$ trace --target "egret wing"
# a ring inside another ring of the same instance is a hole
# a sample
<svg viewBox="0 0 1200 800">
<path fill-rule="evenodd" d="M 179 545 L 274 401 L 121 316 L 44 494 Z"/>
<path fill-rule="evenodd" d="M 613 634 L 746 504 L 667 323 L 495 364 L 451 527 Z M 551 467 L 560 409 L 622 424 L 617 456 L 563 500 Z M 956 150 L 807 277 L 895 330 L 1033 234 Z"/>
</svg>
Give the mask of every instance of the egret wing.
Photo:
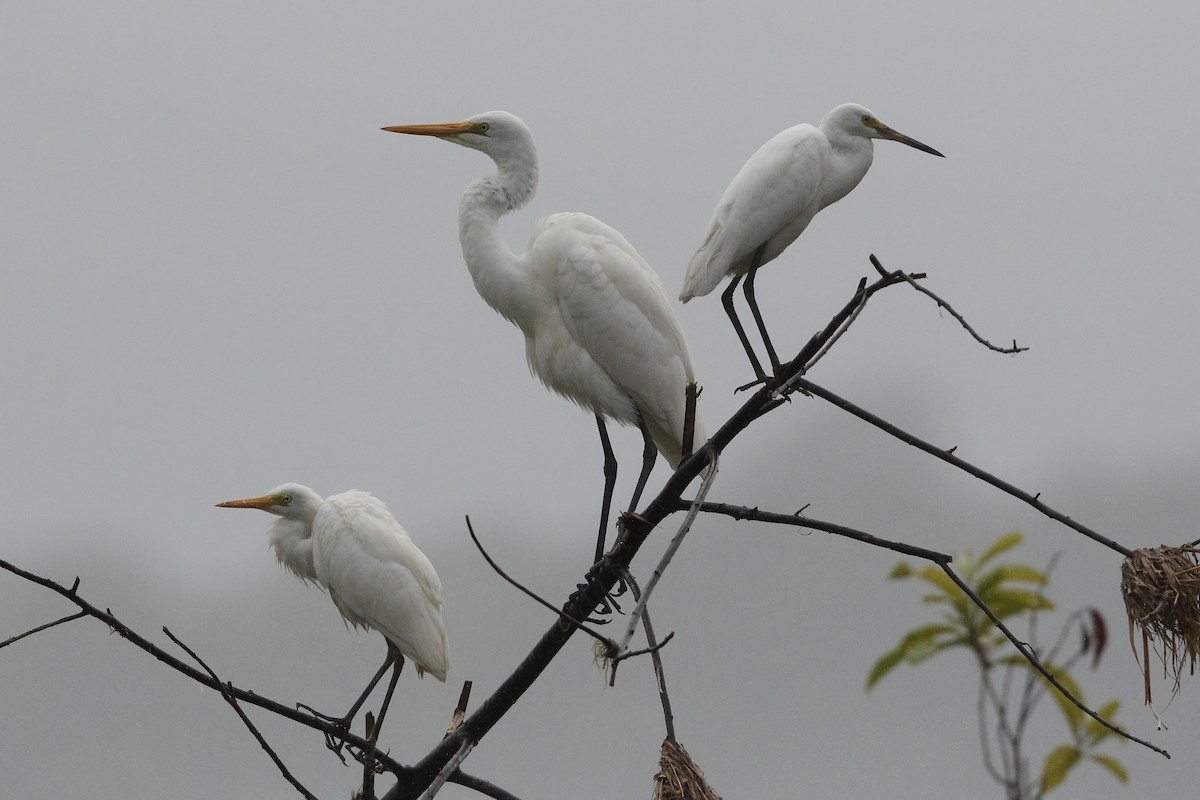
<svg viewBox="0 0 1200 800">
<path fill-rule="evenodd" d="M 785 130 L 766 142 L 743 166 L 725 190 L 715 210 L 703 243 L 690 260 L 681 296 L 683 300 L 708 294 L 728 275 L 746 273 L 751 257 L 760 245 L 767 244 L 762 263 L 772 260 L 797 237 L 819 209 L 821 183 L 829 162 L 829 143 L 816 127 L 803 124 Z"/>
<path fill-rule="evenodd" d="M 672 464 L 678 463 L 686 400 L 684 387 L 694 378 L 685 339 L 660 278 L 619 232 L 585 214 L 560 214 L 550 218 L 536 246 L 554 262 L 558 307 L 567 333 L 612 382 L 617 391 L 631 399 L 647 423 L 659 449 Z M 632 422 L 637 416 L 627 415 L 621 422 Z"/>
<path fill-rule="evenodd" d="M 447 639 L 442 619 L 443 600 L 441 583 L 432 565 L 382 503 L 363 492 L 349 492 L 329 498 L 313 522 L 314 567 L 345 619 L 351 624 L 372 627 L 391 641 L 421 669 L 444 681 L 448 668 Z"/>
</svg>

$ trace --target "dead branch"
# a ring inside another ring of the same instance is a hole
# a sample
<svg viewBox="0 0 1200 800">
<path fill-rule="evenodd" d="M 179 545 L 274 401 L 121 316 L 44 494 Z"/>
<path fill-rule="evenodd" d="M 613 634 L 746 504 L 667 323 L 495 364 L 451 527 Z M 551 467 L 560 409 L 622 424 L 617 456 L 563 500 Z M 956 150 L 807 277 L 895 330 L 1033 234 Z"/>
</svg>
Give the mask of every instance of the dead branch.
<svg viewBox="0 0 1200 800">
<path fill-rule="evenodd" d="M 804 378 L 800 378 L 795 381 L 797 387 L 817 396 L 875 426 L 906 443 L 916 447 L 1027 503 L 1046 516 L 1070 527 L 1097 542 L 1103 544 L 1127 557 L 1133 554 L 1131 550 L 1077 522 L 1040 501 L 1039 495 L 1032 495 L 954 455 L 955 448 L 945 449 L 939 448 L 908 433 L 894 425 Z"/>
<path fill-rule="evenodd" d="M 613 674 L 611 680 L 615 680 L 615 669 L 621 655 L 627 651 L 628 645 L 636 630 L 638 622 L 642 618 L 650 596 L 689 531 L 712 484 L 719 470 L 719 459 L 714 456 L 697 492 L 696 499 L 689 505 L 688 512 L 651 575 L 644 592 L 639 595 L 627 629 L 616 649 L 616 656 L 613 663 Z"/>
<path fill-rule="evenodd" d="M 540 604 L 559 616 L 562 620 L 570 625 L 580 629 L 607 647 L 612 645 L 611 640 L 593 631 L 578 620 L 574 618 L 541 597 L 507 574 L 490 556 L 482 546 L 474 531 L 469 515 L 465 517 L 470 537 L 486 561 L 503 579 Z"/>
<path fill-rule="evenodd" d="M 1134 736 L 1106 720 L 1078 699 L 1047 670 L 1029 645 L 1017 638 L 1003 622 L 956 573 L 947 563 L 939 565 L 950 578 L 989 618 L 1011 643 L 1026 659 L 1061 695 L 1069 700 L 1078 708 L 1100 724 L 1127 739 L 1142 745 L 1168 758 L 1172 757 L 1168 752 L 1144 740 Z"/>
<path fill-rule="evenodd" d="M 324 720 L 301 712 L 248 690 L 240 689 L 229 683 L 223 683 L 179 660 L 131 629 L 108 610 L 102 610 L 84 600 L 78 593 L 79 578 L 70 589 L 48 578 L 25 571 L 0 558 L 0 568 L 60 595 L 76 605 L 87 616 L 97 619 L 123 638 L 164 664 L 194 681 L 220 693 L 231 692 L 235 698 L 324 733 L 335 735 L 358 747 L 367 747 L 368 742 Z M 407 769 L 388 757 L 380 757 L 389 771 L 400 776 L 406 774 Z"/>
<path fill-rule="evenodd" d="M 317 800 L 315 796 L 304 787 L 290 772 L 284 764 L 240 706 L 233 692 L 232 684 L 222 683 L 216 674 L 196 653 L 173 634 L 165 625 L 162 632 L 182 649 L 207 672 L 212 679 L 222 686 L 221 695 L 234 710 L 238 716 L 271 759 L 284 777 L 307 800 Z"/>
<path fill-rule="evenodd" d="M 1027 351 L 1028 347 L 1019 347 L 1014 339 L 1012 346 L 1003 348 L 993 344 L 979 335 L 971 325 L 952 306 L 926 287 L 905 275 L 907 283 L 915 290 L 926 295 L 935 301 L 939 308 L 942 308 L 949 312 L 976 341 L 993 351 L 1004 354 L 1014 354 Z M 871 262 L 881 274 L 887 274 L 875 255 L 871 253 L 869 257 Z"/>
<path fill-rule="evenodd" d="M 51 622 L 40 625 L 22 633 L 9 638 L 0 644 L 1 649 L 17 642 L 26 637 L 49 629 L 58 625 L 78 619 L 87 616 L 86 612 L 80 611 Z"/>
</svg>

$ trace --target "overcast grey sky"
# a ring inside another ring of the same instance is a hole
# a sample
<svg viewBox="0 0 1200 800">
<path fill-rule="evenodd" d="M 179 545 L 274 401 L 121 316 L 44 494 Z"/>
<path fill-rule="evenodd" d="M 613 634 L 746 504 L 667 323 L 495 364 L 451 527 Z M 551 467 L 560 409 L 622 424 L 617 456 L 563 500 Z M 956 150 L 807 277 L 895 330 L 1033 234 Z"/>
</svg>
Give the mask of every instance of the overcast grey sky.
<svg viewBox="0 0 1200 800">
<path fill-rule="evenodd" d="M 658 271 L 673 296 L 721 191 L 748 156 L 775 132 L 850 100 L 948 155 L 944 160 L 881 141 L 869 176 L 759 276 L 760 298 L 777 346 L 792 353 L 843 304 L 875 252 L 887 267 L 919 271 L 987 336 L 1031 347 L 1018 358 L 987 353 L 915 293 L 895 289 L 876 299 L 812 379 L 1034 492 L 1056 507 L 1132 547 L 1196 538 L 1198 288 L 1192 237 L 1198 203 L 1196 7 L 1181 1 L 1099 11 L 1095 4 L 698 3 L 610 4 L 20 3 L 0 11 L 0 103 L 5 111 L 0 237 L 6 277 L 0 294 L 3 558 L 69 583 L 146 634 L 168 625 L 225 677 L 267 695 L 341 710 L 384 654 L 379 636 L 346 633 L 327 598 L 284 575 L 264 548 L 269 517 L 211 506 L 297 480 L 325 494 L 360 487 L 384 498 L 442 574 L 452 658 L 449 684 L 405 677 L 386 743 L 405 762 L 437 742 L 465 678 L 485 698 L 551 621 L 492 575 L 472 549 L 461 519 L 469 513 L 495 557 L 539 592 L 562 599 L 587 566 L 602 480 L 593 422 L 527 375 L 520 335 L 476 297 L 459 252 L 455 209 L 464 185 L 492 166 L 480 153 L 378 132 L 381 125 L 452 121 L 499 107 L 524 117 L 538 141 L 543 181 L 531 207 L 503 224 L 507 241 L 521 249 L 535 219 L 558 210 L 588 211 L 621 231 Z M 680 738 L 724 797 L 999 797 L 979 766 L 971 669 L 964 656 L 898 673 L 867 698 L 860 689 L 870 662 L 928 614 L 913 587 L 883 581 L 895 558 L 852 542 L 704 519 L 655 596 L 655 626 L 677 634 L 665 653 Z M 1014 557 L 1037 564 L 1062 551 L 1053 592 L 1065 609 L 1094 604 L 1107 613 L 1115 642 L 1102 669 L 1083 678 L 1089 700 L 1122 699 L 1121 722 L 1175 754 L 1170 762 L 1132 745 L 1116 749 L 1135 781 L 1124 795 L 1104 773 L 1083 771 L 1061 796 L 1177 797 L 1197 785 L 1198 689 L 1191 681 L 1156 733 L 1124 637 L 1116 555 L 813 399 L 796 398 L 728 450 L 713 498 L 825 518 L 939 550 L 979 550 L 1003 531 L 1021 528 L 1031 543 Z M 295 797 L 226 706 L 92 623 L 75 623 L 0 652 L 0 783 L 11 797 Z M 647 665 L 632 665 L 607 689 L 581 636 L 471 757 L 466 768 L 525 797 L 646 796 L 663 731 Z M 739 405 L 730 390 L 751 374 L 716 296 L 677 307 L 691 345 L 710 431 Z M 257 716 L 299 778 L 321 797 L 347 797 L 357 779 L 305 732 Z M 44 592 L 0 574 L 0 639 L 67 611 Z M 627 498 L 641 443 L 628 429 L 614 434 Z M 635 566 L 644 575 L 669 537 L 660 531 Z"/>
</svg>

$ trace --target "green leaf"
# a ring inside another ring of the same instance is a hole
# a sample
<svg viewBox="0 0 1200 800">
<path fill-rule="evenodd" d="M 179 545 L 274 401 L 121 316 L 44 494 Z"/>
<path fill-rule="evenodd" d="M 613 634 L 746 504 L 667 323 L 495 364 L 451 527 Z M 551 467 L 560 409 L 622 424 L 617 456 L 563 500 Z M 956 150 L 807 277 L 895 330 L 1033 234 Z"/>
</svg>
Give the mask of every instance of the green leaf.
<svg viewBox="0 0 1200 800">
<path fill-rule="evenodd" d="M 1048 582 L 1046 575 L 1041 571 L 1027 565 L 1005 565 L 1003 569 L 1005 573 L 1004 580 L 1009 581 L 1025 581 L 1045 586 Z"/>
<path fill-rule="evenodd" d="M 885 654 L 876 661 L 869 671 L 865 687 L 865 692 L 870 692 L 874 686 L 896 666 L 903 660 L 904 656 L 903 646 L 902 645 Z"/>
<path fill-rule="evenodd" d="M 1097 754 L 1089 755 L 1089 759 L 1099 764 L 1112 774 L 1117 780 L 1123 784 L 1128 783 L 1129 777 L 1128 772 L 1121 762 L 1109 756 Z"/>
<path fill-rule="evenodd" d="M 1070 745 L 1060 745 L 1048 754 L 1044 763 L 1041 779 L 1043 793 L 1048 793 L 1065 781 L 1069 773 L 1079 762 L 1082 755 L 1078 748 Z"/>
<path fill-rule="evenodd" d="M 935 641 L 938 636 L 957 632 L 952 626 L 938 623 L 930 623 L 916 628 L 908 632 L 894 649 L 880 657 L 872 667 L 868 674 L 866 690 L 870 691 L 876 683 L 892 670 L 900 661 L 907 660 L 913 664 L 921 663 L 952 644 L 957 643 L 962 639 L 952 639 L 942 644 Z"/>
<path fill-rule="evenodd" d="M 977 594 L 986 602 L 990 602 L 991 595 L 1002 584 L 1010 582 L 1029 582 L 1044 586 L 1046 579 L 1044 574 L 1034 568 L 1024 565 L 1009 565 L 1005 564 L 996 567 L 981 578 L 973 587 Z M 1006 591 L 1018 591 L 1016 590 L 1006 589 Z"/>
<path fill-rule="evenodd" d="M 939 595 L 926 595 L 922 599 L 925 603 L 948 602 L 959 615 L 966 615 L 967 611 L 969 600 L 954 581 L 940 568 L 930 565 L 920 570 L 918 577 L 935 587 L 939 590 L 941 599 L 936 599 Z"/>
<path fill-rule="evenodd" d="M 1019 544 L 1023 539 L 1022 534 L 1018 531 L 1013 531 L 999 537 L 977 560 L 976 566 L 981 566 L 989 561 L 1001 553 Z"/>
<path fill-rule="evenodd" d="M 920 663 L 942 649 L 935 640 L 939 635 L 956 632 L 954 627 L 938 623 L 931 623 L 914 629 L 905 635 L 901 646 L 905 648 L 905 656 L 912 664 Z"/>
<path fill-rule="evenodd" d="M 952 598 L 961 595 L 961 591 L 951 578 L 941 569 L 932 565 L 928 565 L 920 570 L 916 575 L 937 588 L 947 596 Z"/>
<path fill-rule="evenodd" d="M 912 566 L 907 561 L 901 561 L 896 564 L 888 575 L 888 579 L 895 580 L 908 578 L 914 574 Z"/>
<path fill-rule="evenodd" d="M 1055 604 L 1041 593 L 1024 590 L 1008 589 L 994 589 L 985 600 L 996 616 L 1002 619 L 1021 613 L 1038 610 L 1052 610 Z"/>
</svg>

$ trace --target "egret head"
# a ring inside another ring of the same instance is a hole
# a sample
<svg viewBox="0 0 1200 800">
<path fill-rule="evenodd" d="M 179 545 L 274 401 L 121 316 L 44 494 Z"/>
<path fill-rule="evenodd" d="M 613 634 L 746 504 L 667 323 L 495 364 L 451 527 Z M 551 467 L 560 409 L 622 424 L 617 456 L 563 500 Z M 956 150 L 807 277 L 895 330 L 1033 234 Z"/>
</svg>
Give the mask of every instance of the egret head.
<svg viewBox="0 0 1200 800">
<path fill-rule="evenodd" d="M 279 486 L 264 496 L 228 501 L 217 504 L 218 507 L 241 508 L 254 508 L 285 518 L 311 522 L 324 500 L 310 488 L 301 484 L 290 483 Z"/>
<path fill-rule="evenodd" d="M 528 127 L 519 117 L 504 111 L 492 111 L 477 115 L 457 123 L 386 126 L 383 131 L 430 136 L 484 152 L 498 162 L 514 156 L 536 153 L 532 135 Z"/>
<path fill-rule="evenodd" d="M 942 153 L 885 125 L 868 109 L 858 104 L 842 104 L 829 112 L 821 122 L 821 129 L 828 135 L 833 132 L 872 139 L 887 139 L 900 142 L 914 148 L 944 158 Z"/>
</svg>

